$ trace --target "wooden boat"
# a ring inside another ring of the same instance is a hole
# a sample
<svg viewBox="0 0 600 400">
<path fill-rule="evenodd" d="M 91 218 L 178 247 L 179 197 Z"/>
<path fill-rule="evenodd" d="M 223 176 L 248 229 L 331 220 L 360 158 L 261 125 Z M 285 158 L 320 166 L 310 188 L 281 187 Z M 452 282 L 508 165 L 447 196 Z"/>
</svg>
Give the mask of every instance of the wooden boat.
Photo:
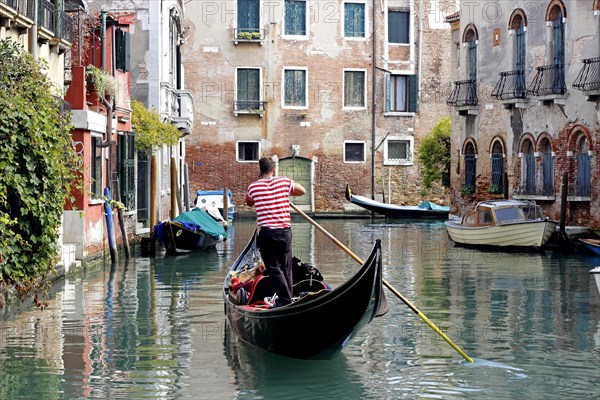
<svg viewBox="0 0 600 400">
<path fill-rule="evenodd" d="M 596 266 L 596 267 L 591 270 L 590 269 L 590 273 L 595 279 L 596 285 L 600 295 L 600 266 Z"/>
<path fill-rule="evenodd" d="M 218 215 L 223 216 L 224 200 L 224 190 L 198 190 L 196 193 L 196 198 L 194 202 L 195 207 L 205 209 L 214 217 L 216 217 L 216 213 L 211 210 L 218 210 Z M 231 223 L 233 220 L 235 209 L 234 203 L 233 203 L 231 190 L 227 190 L 227 219 L 226 223 Z"/>
<path fill-rule="evenodd" d="M 374 318 L 383 304 L 381 242 L 377 240 L 367 261 L 354 276 L 334 290 L 328 289 L 310 279 L 300 282 L 295 281 L 294 290 L 294 302 L 286 306 L 271 308 L 264 308 L 259 305 L 239 304 L 239 298 L 233 294 L 232 277 L 236 276 L 260 262 L 260 255 L 256 247 L 256 231 L 245 249 L 233 264 L 224 282 L 223 293 L 226 313 L 229 325 L 240 339 L 255 346 L 276 354 L 299 359 L 329 359 L 335 357 L 357 333 L 360 329 Z M 297 289 L 309 283 L 315 285 L 313 290 Z"/>
<path fill-rule="evenodd" d="M 580 237 L 579 241 L 584 244 L 585 247 L 592 252 L 598 255 L 600 255 L 600 240 L 598 239 L 593 239 L 589 238 L 585 239 Z"/>
<path fill-rule="evenodd" d="M 224 227 L 204 210 L 196 208 L 188 212 L 183 213 L 174 219 L 165 221 L 158 224 L 154 227 L 154 233 L 157 240 L 163 244 L 168 254 L 176 254 L 181 251 L 190 251 L 210 248 L 214 248 L 216 244 L 227 239 L 227 233 Z"/>
<path fill-rule="evenodd" d="M 486 201 L 478 203 L 476 207 L 459 220 L 448 220 L 445 224 L 450 238 L 456 243 L 464 245 L 486 246 L 495 247 L 540 248 L 549 240 L 559 222 L 544 218 L 540 207 L 532 202 L 516 200 L 497 200 L 495 201 Z"/>
<path fill-rule="evenodd" d="M 425 200 L 416 206 L 401 206 L 379 202 L 366 197 L 352 194 L 350 187 L 346 185 L 345 197 L 350 202 L 370 211 L 392 218 L 421 219 L 421 218 L 430 219 L 447 219 L 449 214 L 449 207 L 445 206 L 441 206 Z"/>
</svg>

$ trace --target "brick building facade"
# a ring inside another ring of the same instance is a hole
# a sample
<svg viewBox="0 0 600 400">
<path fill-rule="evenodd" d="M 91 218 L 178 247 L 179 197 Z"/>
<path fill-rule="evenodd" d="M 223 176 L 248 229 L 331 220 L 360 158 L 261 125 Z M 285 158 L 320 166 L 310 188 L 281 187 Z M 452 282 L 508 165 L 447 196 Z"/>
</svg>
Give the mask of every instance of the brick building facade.
<svg viewBox="0 0 600 400">
<path fill-rule="evenodd" d="M 450 60 L 449 42 L 450 30 L 443 17 L 456 11 L 456 1 L 392 1 L 337 0 L 330 2 L 295 0 L 269 2 L 261 0 L 236 0 L 217 3 L 191 2 L 186 5 L 187 40 L 183 59 L 188 86 L 194 94 L 196 123 L 193 132 L 186 139 L 186 155 L 190 166 L 190 190 L 231 188 L 235 204 L 242 205 L 246 186 L 257 177 L 257 160 L 263 155 L 277 156 L 279 173 L 291 176 L 308 187 L 308 195 L 298 199 L 298 205 L 310 210 L 344 211 L 344 187 L 347 182 L 356 194 L 380 195 L 382 191 L 395 204 L 415 204 L 420 198 L 420 173 L 415 161 L 420 138 L 442 117 L 449 115 L 450 109 L 445 102 L 444 85 L 449 82 Z M 435 199 L 444 203 L 445 191 L 440 187 L 435 190 Z"/>
<path fill-rule="evenodd" d="M 452 27 L 452 67 L 453 91 L 447 102 L 453 106 L 451 195 L 454 212 L 460 213 L 477 201 L 502 196 L 506 190 L 508 197 L 537 201 L 551 218 L 560 219 L 562 182 L 566 176 L 566 222 L 572 225 L 600 226 L 599 199 L 600 191 L 595 182 L 598 176 L 598 155 L 594 148 L 598 140 L 599 116 L 597 110 L 600 91 L 600 1 L 574 1 L 546 0 L 528 2 L 522 5 L 504 2 L 461 3 L 461 12 L 447 18 Z"/>
</svg>

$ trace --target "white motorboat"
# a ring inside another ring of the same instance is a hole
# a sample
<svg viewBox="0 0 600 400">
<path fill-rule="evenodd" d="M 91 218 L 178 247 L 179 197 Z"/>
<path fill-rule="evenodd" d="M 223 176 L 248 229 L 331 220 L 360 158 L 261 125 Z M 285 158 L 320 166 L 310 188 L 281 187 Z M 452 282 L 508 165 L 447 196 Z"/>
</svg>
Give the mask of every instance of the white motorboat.
<svg viewBox="0 0 600 400">
<path fill-rule="evenodd" d="M 497 247 L 527 247 L 540 248 L 549 240 L 558 225 L 557 221 L 544 218 L 540 206 L 532 202 L 517 200 L 493 200 L 478 203 L 474 210 L 469 212 L 458 221 L 449 219 L 445 224 L 450 237 L 456 244 L 469 245 Z"/>
<path fill-rule="evenodd" d="M 600 266 L 596 266 L 596 267 L 591 270 L 590 271 L 590 275 L 591 273 L 593 277 L 594 276 L 597 288 L 598 288 L 599 293 L 600 295 Z"/>
</svg>

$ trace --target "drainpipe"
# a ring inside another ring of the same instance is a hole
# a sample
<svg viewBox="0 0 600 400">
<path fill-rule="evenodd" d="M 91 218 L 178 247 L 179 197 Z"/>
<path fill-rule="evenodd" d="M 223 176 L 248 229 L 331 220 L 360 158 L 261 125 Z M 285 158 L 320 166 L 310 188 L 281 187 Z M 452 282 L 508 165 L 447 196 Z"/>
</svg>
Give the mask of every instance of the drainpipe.
<svg viewBox="0 0 600 400">
<path fill-rule="evenodd" d="M 375 94 L 376 86 L 376 21 L 375 16 L 376 0 L 373 0 L 372 5 L 372 85 L 371 92 L 372 90 L 371 103 L 372 110 L 371 121 L 371 154 L 371 191 L 372 199 L 375 199 L 375 158 L 376 144 L 375 146 L 376 138 L 376 106 L 375 102 L 376 96 Z"/>
<path fill-rule="evenodd" d="M 423 4 L 422 0 L 419 0 L 419 17 L 418 15 L 419 20 L 418 27 L 419 31 L 418 42 L 418 60 L 417 64 L 418 72 L 417 78 L 418 82 L 417 93 L 417 106 L 421 101 L 421 89 L 422 85 L 421 81 L 422 69 L 422 54 L 423 20 Z"/>
<path fill-rule="evenodd" d="M 29 51 L 31 55 L 35 58 L 37 58 L 38 46 L 38 26 L 37 22 L 38 16 L 38 0 L 33 0 L 34 21 L 32 25 L 28 31 L 28 41 Z"/>
</svg>

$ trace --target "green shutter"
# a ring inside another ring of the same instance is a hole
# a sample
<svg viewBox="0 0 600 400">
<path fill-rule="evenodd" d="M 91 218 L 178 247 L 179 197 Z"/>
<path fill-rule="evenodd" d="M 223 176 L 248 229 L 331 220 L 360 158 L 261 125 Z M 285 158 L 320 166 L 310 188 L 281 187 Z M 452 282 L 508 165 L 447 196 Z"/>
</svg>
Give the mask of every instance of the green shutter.
<svg viewBox="0 0 600 400">
<path fill-rule="evenodd" d="M 390 112 L 390 104 L 391 106 L 390 97 L 390 73 L 386 72 L 384 78 L 384 112 Z"/>
<path fill-rule="evenodd" d="M 418 80 L 416 75 L 409 75 L 408 78 L 408 112 L 417 112 L 418 110 L 417 95 L 418 97 Z"/>
</svg>

